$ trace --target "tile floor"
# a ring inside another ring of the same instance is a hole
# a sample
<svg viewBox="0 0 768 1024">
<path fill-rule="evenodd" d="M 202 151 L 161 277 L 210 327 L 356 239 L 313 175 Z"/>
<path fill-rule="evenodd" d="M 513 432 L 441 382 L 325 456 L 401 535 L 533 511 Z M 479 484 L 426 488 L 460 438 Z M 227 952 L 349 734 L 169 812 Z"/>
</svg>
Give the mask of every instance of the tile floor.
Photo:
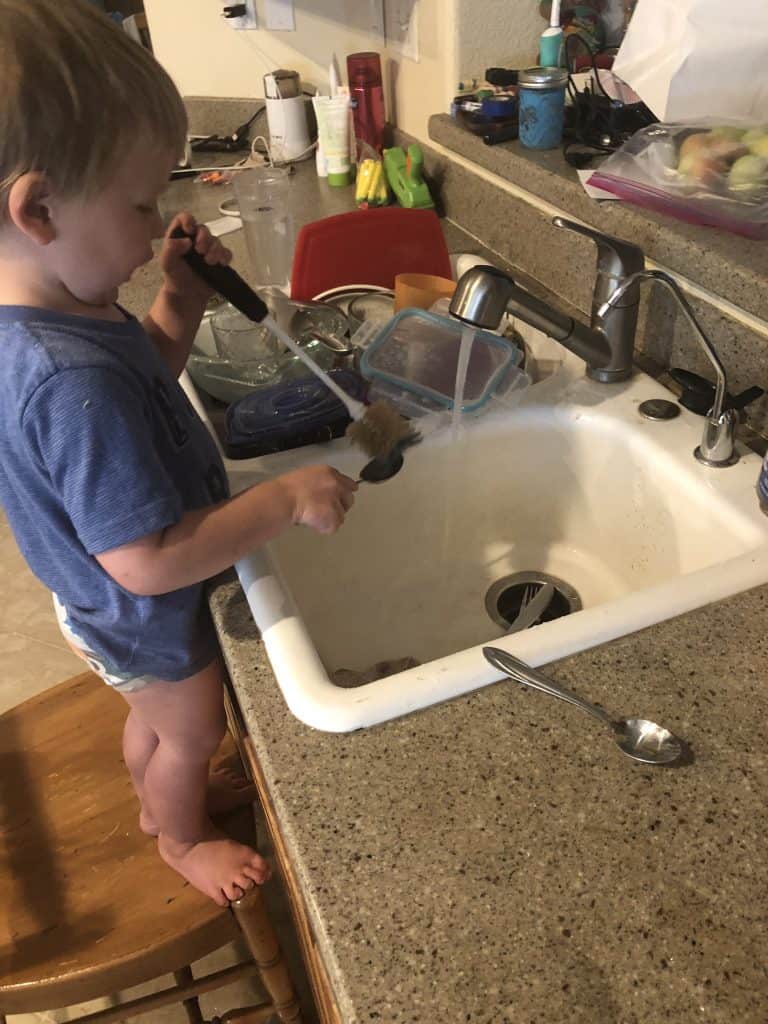
<svg viewBox="0 0 768 1024">
<path fill-rule="evenodd" d="M 49 592 L 34 577 L 26 567 L 5 518 L 0 514 L 0 713 L 55 684 L 83 671 L 83 662 L 70 652 L 63 640 L 54 617 Z M 246 980 L 200 997 L 200 1003 L 204 1014 L 208 1017 L 259 1001 L 262 997 L 258 982 Z M 117 1002 L 107 1000 L 65 1010 L 28 1015 L 11 1015 L 7 1024 L 57 1024 L 75 1019 L 79 1015 Z M 182 1007 L 172 1007 L 129 1019 L 146 1024 L 185 1024 L 187 1017 Z M 197 975 L 235 963 L 237 949 L 228 947 L 201 961 L 194 969 Z M 163 978 L 152 984 L 130 991 L 130 997 L 164 987 L 173 979 Z"/>
</svg>

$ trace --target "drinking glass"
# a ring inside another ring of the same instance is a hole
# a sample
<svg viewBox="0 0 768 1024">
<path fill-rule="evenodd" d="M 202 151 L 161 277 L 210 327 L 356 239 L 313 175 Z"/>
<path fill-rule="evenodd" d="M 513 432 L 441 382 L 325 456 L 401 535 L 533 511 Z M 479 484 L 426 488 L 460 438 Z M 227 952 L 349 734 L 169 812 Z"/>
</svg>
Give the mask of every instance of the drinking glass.
<svg viewBox="0 0 768 1024">
<path fill-rule="evenodd" d="M 290 280 L 294 241 L 294 229 L 290 206 L 290 193 L 291 185 L 288 168 L 270 167 L 253 167 L 234 174 L 234 189 L 243 223 L 250 262 L 256 287 L 275 286 L 287 291 Z"/>
</svg>

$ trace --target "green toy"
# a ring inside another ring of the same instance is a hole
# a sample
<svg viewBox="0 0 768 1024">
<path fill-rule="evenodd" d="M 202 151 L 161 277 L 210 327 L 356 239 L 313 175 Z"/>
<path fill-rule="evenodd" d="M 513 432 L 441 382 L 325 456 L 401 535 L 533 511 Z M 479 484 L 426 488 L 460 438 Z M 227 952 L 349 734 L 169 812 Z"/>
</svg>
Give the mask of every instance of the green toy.
<svg viewBox="0 0 768 1024">
<path fill-rule="evenodd" d="M 426 183 L 423 178 L 423 154 L 419 144 L 410 144 L 406 153 L 402 147 L 395 147 L 383 150 L 383 164 L 388 183 L 403 208 L 431 209 L 435 206 Z"/>
</svg>

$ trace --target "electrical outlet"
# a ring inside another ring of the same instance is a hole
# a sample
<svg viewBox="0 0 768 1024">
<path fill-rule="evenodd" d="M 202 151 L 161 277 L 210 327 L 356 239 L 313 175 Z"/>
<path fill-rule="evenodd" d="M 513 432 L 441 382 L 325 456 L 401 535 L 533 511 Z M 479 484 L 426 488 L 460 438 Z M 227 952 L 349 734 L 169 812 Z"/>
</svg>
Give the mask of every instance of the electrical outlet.
<svg viewBox="0 0 768 1024">
<path fill-rule="evenodd" d="M 409 59 L 419 62 L 418 35 L 419 0 L 384 0 L 384 16 L 387 47 Z"/>
<path fill-rule="evenodd" d="M 240 30 L 257 29 L 257 22 L 255 0 L 243 0 L 239 2 L 235 0 L 222 0 L 221 4 L 223 16 L 227 25 L 232 29 Z"/>
<path fill-rule="evenodd" d="M 295 31 L 295 24 L 294 5 L 293 0 L 266 0 L 266 27 L 268 30 L 281 31 Z"/>
</svg>

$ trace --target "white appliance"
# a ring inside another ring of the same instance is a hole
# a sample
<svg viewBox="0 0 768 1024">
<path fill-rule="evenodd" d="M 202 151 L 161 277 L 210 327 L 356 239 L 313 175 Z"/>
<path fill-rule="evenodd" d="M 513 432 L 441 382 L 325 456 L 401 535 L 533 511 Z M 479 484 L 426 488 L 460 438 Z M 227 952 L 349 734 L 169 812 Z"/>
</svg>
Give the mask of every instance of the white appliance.
<svg viewBox="0 0 768 1024">
<path fill-rule="evenodd" d="M 280 163 L 309 158 L 314 152 L 310 141 L 306 113 L 306 103 L 298 73 L 294 71 L 279 69 L 264 76 L 264 91 L 270 139 L 270 147 L 273 163 Z"/>
</svg>

